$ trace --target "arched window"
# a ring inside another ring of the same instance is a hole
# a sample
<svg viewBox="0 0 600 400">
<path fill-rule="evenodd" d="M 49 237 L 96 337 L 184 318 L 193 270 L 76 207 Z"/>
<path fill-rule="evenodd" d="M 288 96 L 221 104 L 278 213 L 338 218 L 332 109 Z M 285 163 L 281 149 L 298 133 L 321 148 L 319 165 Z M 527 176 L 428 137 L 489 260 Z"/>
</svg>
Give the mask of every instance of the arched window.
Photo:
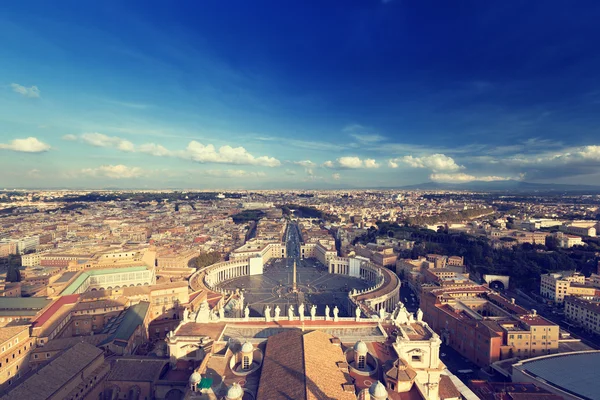
<svg viewBox="0 0 600 400">
<path fill-rule="evenodd" d="M 365 368 L 365 364 L 366 358 L 364 355 L 360 355 L 358 358 L 358 369 L 363 369 Z"/>
<path fill-rule="evenodd" d="M 242 369 L 246 370 L 250 368 L 250 361 L 248 356 L 243 356 L 243 362 Z"/>
</svg>

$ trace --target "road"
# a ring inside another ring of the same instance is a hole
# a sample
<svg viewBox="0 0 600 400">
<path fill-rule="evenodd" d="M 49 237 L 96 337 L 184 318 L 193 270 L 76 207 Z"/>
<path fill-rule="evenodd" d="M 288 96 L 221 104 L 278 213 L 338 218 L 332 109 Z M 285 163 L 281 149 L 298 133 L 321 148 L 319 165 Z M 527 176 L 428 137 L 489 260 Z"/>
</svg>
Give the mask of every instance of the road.
<svg viewBox="0 0 600 400">
<path fill-rule="evenodd" d="M 570 327 L 565 324 L 564 310 L 564 306 L 553 306 L 540 302 L 535 299 L 535 295 L 528 296 L 529 299 L 518 292 L 510 290 L 512 291 L 506 291 L 506 295 L 515 298 L 516 303 L 521 306 L 530 310 L 535 309 L 539 315 L 559 325 L 564 330 L 570 333 L 572 338 L 580 339 L 585 344 L 595 349 L 600 349 L 600 337 L 597 335 L 591 334 L 579 328 Z"/>
<path fill-rule="evenodd" d="M 288 266 L 292 266 L 295 259 L 299 264 L 300 260 L 300 241 L 301 241 L 299 229 L 296 223 L 292 222 L 289 222 L 286 229 L 285 236 L 287 258 L 288 262 Z"/>
</svg>

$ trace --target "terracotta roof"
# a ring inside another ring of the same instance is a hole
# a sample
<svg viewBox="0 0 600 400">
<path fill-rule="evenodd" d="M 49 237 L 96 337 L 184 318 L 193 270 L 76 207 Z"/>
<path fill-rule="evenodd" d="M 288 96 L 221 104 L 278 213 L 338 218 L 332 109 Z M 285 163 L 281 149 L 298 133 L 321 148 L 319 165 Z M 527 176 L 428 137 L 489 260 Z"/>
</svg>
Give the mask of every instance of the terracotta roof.
<svg viewBox="0 0 600 400">
<path fill-rule="evenodd" d="M 301 400 L 307 398 L 306 381 L 304 373 L 304 362 L 302 342 L 302 336 L 303 332 L 299 330 L 291 330 L 286 332 L 269 337 L 264 358 L 263 363 L 257 398 L 262 399 L 280 399 L 280 398 Z"/>
<path fill-rule="evenodd" d="M 95 346 L 107 338 L 109 336 L 106 334 L 97 334 L 89 336 L 82 336 L 70 337 L 54 339 L 49 341 L 42 347 L 38 347 L 32 350 L 31 354 L 38 353 L 44 353 L 50 351 L 64 350 L 74 346 L 76 343 L 84 342 Z"/>
<path fill-rule="evenodd" d="M 115 360 L 111 367 L 111 371 L 106 381 L 123 381 L 146 382 L 153 382 L 159 379 L 164 367 L 168 364 L 168 360 L 151 358 L 138 358 L 120 358 Z"/>
<path fill-rule="evenodd" d="M 16 336 L 23 331 L 29 329 L 29 325 L 18 325 L 16 326 L 9 326 L 1 327 L 0 330 L 0 343 L 3 343 L 12 338 Z"/>
<path fill-rule="evenodd" d="M 306 376 L 307 395 L 307 399 L 312 400 L 319 400 L 328 397 L 341 400 L 345 399 L 352 400 L 355 398 L 354 392 L 350 393 L 344 390 L 342 385 L 351 383 L 348 375 L 343 373 L 339 368 L 337 362 L 345 362 L 345 358 L 342 352 L 341 347 L 331 343 L 332 336 L 320 331 L 313 331 L 303 335 L 305 372 Z"/>
<path fill-rule="evenodd" d="M 413 381 L 417 375 L 415 371 L 411 368 L 405 360 L 401 359 L 397 359 L 397 360 L 393 362 L 389 362 L 384 365 L 385 375 L 395 380 L 400 382 Z"/>
<path fill-rule="evenodd" d="M 180 337 L 191 336 L 208 336 L 214 340 L 217 340 L 221 335 L 225 327 L 226 323 L 203 323 L 187 322 L 177 329 L 176 336 Z"/>
<path fill-rule="evenodd" d="M 451 380 L 449 376 L 445 375 L 441 375 L 440 379 L 439 390 L 439 394 L 440 400 L 448 399 L 453 398 L 463 398 L 460 392 Z"/>
<path fill-rule="evenodd" d="M 62 353 L 36 372 L 31 375 L 23 382 L 0 399 L 5 400 L 40 399 L 46 399 L 56 395 L 59 390 L 71 380 L 81 373 L 83 369 L 104 353 L 101 350 L 87 343 L 77 343 Z"/>
<path fill-rule="evenodd" d="M 261 375 L 257 398 L 272 399 L 284 398 L 317 400 L 326 399 L 355 400 L 355 394 L 344 390 L 344 385 L 352 383 L 350 377 L 338 368 L 338 363 L 345 361 L 341 348 L 331 342 L 332 336 L 320 331 L 303 332 L 299 330 L 291 330 L 272 336 L 268 340 Z"/>
<path fill-rule="evenodd" d="M 63 296 L 58 299 L 47 309 L 33 322 L 33 327 L 37 327 L 42 325 L 52 318 L 53 315 L 64 305 L 73 304 L 77 302 L 79 298 L 78 294 L 69 295 Z"/>
</svg>

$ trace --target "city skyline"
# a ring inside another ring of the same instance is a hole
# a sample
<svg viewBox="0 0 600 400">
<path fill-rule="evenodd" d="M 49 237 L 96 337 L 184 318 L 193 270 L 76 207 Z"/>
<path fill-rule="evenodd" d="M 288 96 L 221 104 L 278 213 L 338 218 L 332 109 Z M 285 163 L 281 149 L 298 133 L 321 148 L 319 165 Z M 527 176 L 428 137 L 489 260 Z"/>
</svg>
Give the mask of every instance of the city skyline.
<svg viewBox="0 0 600 400">
<path fill-rule="evenodd" d="M 513 180 L 544 183 L 594 184 L 600 181 L 600 142 L 597 130 L 600 100 L 599 55 L 593 44 L 600 35 L 596 22 L 600 14 L 600 5 L 586 0 L 578 10 L 561 1 L 491 4 L 465 2 L 462 6 L 444 7 L 435 2 L 377 1 L 349 1 L 342 7 L 320 3 L 285 4 L 263 1 L 172 5 L 159 2 L 143 2 L 55 5 L 36 1 L 4 5 L 0 21 L 0 34 L 9 40 L 0 49 L 0 167 L 4 172 L 1 187 L 262 189 L 279 188 L 345 188 L 396 187 L 430 181 L 448 183 Z"/>
</svg>

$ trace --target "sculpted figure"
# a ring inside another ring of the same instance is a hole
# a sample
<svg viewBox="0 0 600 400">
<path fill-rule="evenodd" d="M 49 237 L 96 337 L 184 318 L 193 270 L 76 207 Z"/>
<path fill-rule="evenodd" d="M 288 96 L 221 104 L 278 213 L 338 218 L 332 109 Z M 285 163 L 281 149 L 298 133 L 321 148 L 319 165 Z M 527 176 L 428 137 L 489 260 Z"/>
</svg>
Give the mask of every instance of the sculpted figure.
<svg viewBox="0 0 600 400">
<path fill-rule="evenodd" d="M 281 310 L 280 309 L 279 305 L 276 305 L 275 309 L 274 310 L 274 320 L 277 321 L 279 320 Z"/>
</svg>

